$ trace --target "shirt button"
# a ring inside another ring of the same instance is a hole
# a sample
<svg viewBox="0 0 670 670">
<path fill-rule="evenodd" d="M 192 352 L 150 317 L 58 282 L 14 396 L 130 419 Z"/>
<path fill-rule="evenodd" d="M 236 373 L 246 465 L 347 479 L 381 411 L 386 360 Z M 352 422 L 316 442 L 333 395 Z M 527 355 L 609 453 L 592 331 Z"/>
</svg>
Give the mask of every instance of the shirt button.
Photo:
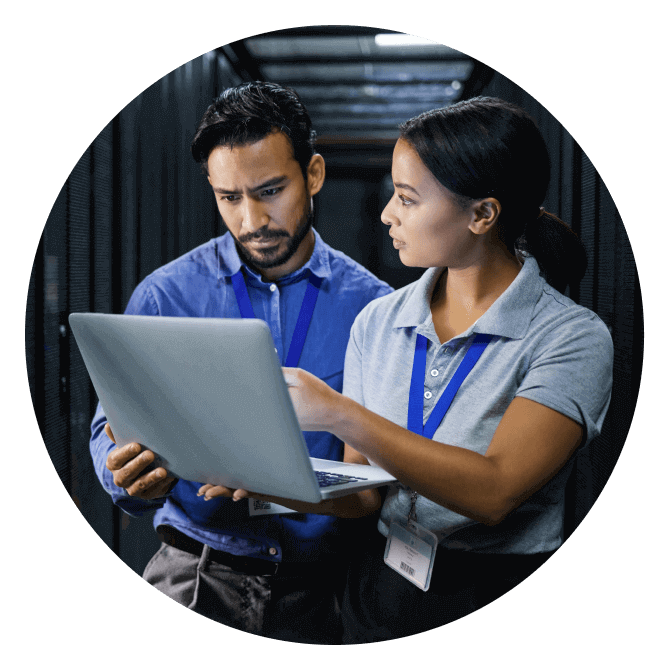
<svg viewBox="0 0 670 670">
<path fill-rule="evenodd" d="M 269 550 L 269 554 L 273 556 L 277 554 L 277 549 L 274 547 L 270 547 Z"/>
<path fill-rule="evenodd" d="M 276 284 L 271 284 L 270 287 L 270 291 L 273 292 L 277 290 L 277 288 Z"/>
<path fill-rule="evenodd" d="M 439 373 L 437 369 L 433 369 L 432 371 L 431 369 L 430 375 L 434 377 L 438 376 Z"/>
<path fill-rule="evenodd" d="M 432 393 L 430 391 L 426 391 L 424 394 L 425 399 L 429 399 L 432 398 Z"/>
</svg>

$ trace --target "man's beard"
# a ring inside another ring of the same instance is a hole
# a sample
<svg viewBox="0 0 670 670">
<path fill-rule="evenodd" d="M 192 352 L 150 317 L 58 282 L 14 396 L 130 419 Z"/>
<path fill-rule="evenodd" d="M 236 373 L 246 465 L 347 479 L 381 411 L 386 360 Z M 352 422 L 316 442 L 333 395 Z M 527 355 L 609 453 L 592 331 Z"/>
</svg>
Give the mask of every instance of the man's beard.
<svg viewBox="0 0 670 670">
<path fill-rule="evenodd" d="M 312 227 L 314 218 L 310 200 L 308 200 L 299 227 L 293 236 L 283 230 L 270 230 L 266 227 L 260 229 L 254 233 L 241 236 L 239 240 L 233 236 L 238 253 L 243 262 L 253 268 L 266 269 L 283 265 L 295 254 Z M 250 252 L 242 245 L 250 240 L 265 239 L 281 239 L 286 237 L 289 241 L 285 251 L 274 249 L 260 249 Z"/>
</svg>

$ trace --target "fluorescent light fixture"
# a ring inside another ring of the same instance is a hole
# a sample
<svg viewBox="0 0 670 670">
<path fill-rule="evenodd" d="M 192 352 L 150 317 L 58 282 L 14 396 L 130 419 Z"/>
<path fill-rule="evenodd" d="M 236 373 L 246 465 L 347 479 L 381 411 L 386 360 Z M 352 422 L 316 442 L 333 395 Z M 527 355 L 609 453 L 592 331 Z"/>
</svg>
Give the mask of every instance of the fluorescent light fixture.
<svg viewBox="0 0 670 670">
<path fill-rule="evenodd" d="M 380 47 L 416 46 L 434 45 L 439 45 L 436 42 L 415 36 L 404 34 L 394 34 L 385 33 L 375 35 L 375 44 Z"/>
</svg>

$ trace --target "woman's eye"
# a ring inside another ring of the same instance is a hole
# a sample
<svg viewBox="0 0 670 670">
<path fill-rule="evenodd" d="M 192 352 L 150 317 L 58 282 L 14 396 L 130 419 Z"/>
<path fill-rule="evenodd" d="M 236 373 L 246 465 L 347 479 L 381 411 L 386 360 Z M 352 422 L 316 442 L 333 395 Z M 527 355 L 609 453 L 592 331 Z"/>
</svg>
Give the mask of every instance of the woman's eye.
<svg viewBox="0 0 670 670">
<path fill-rule="evenodd" d="M 398 197 L 401 202 L 403 206 L 407 206 L 413 202 L 408 198 L 401 194 L 398 194 Z"/>
</svg>

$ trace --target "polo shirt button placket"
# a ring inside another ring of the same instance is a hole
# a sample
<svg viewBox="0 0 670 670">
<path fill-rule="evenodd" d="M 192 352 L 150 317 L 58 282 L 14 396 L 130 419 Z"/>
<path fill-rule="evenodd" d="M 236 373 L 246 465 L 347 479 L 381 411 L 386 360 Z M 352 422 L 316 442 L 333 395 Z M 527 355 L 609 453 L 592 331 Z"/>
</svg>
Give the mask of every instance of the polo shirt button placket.
<svg viewBox="0 0 670 670">
<path fill-rule="evenodd" d="M 438 370 L 435 368 L 430 368 L 430 375 L 427 379 L 426 387 L 432 390 L 427 390 L 424 394 L 424 398 L 429 401 L 434 395 L 438 393 L 439 389 L 438 382 Z"/>
<path fill-rule="evenodd" d="M 430 401 L 437 391 L 437 379 L 438 371 L 434 366 L 434 362 L 429 363 L 429 374 L 425 376 L 424 387 L 424 401 Z M 425 403 L 424 411 L 428 409 L 433 403 Z M 435 358 L 439 355 L 439 351 L 435 353 Z"/>
</svg>

